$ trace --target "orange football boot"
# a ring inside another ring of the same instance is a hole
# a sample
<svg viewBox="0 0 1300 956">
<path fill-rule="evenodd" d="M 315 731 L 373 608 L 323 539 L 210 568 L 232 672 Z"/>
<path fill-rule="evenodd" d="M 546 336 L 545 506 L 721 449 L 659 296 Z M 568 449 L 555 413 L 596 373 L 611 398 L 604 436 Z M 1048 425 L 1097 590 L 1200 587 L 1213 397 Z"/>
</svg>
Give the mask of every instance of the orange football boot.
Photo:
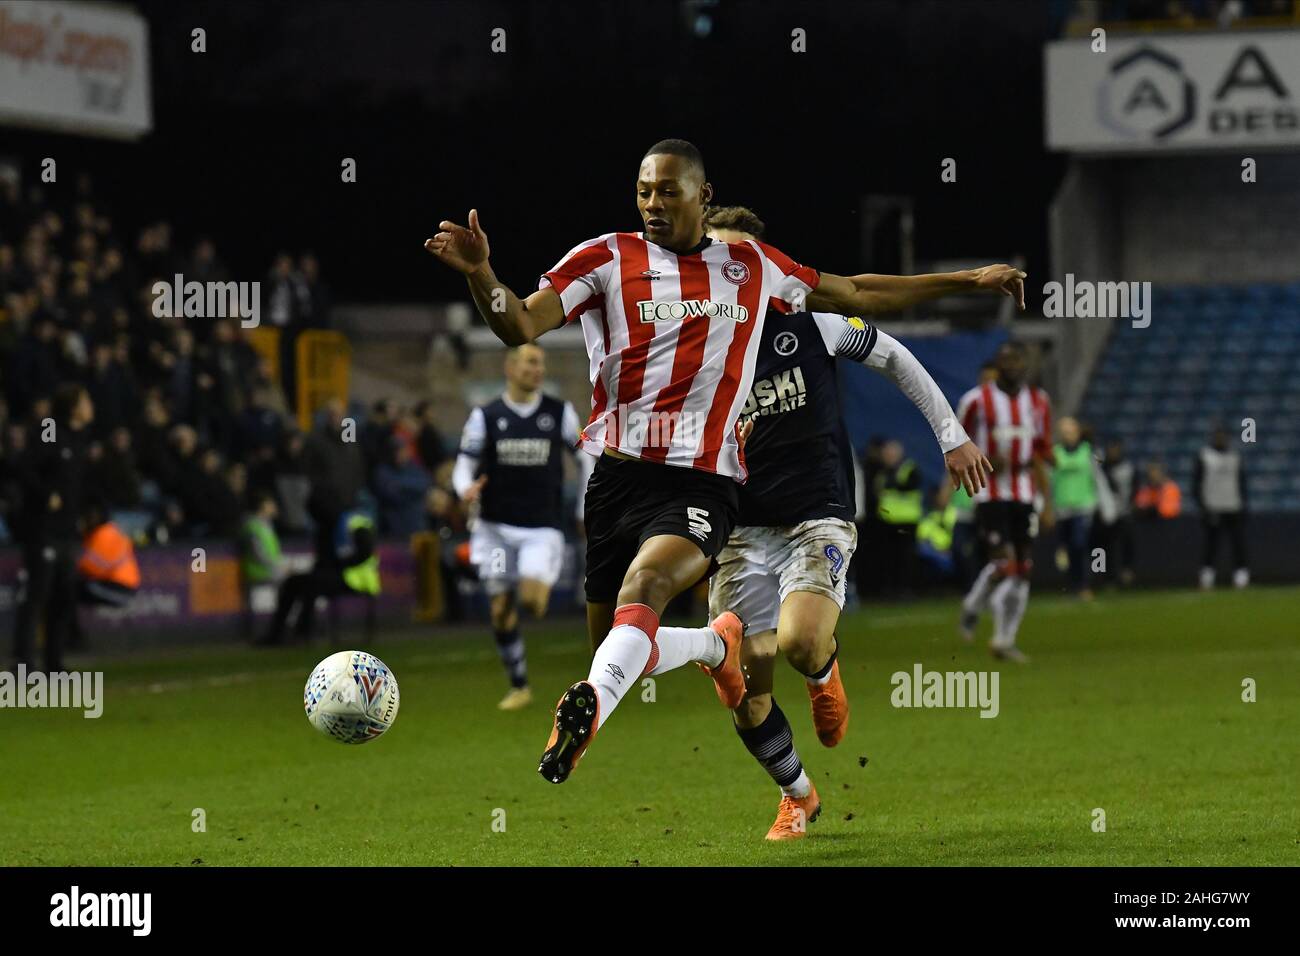
<svg viewBox="0 0 1300 956">
<path fill-rule="evenodd" d="M 765 839 L 774 841 L 805 838 L 807 825 L 817 819 L 821 809 L 820 800 L 813 785 L 808 795 L 802 798 L 796 798 L 784 794 L 779 805 L 777 817 L 767 834 Z"/>
<path fill-rule="evenodd" d="M 814 726 L 820 742 L 827 747 L 834 747 L 840 742 L 846 733 L 849 717 L 849 704 L 840 677 L 838 657 L 832 666 L 829 679 L 820 685 L 807 684 L 811 705 Z"/>
<path fill-rule="evenodd" d="M 571 686 L 557 702 L 553 729 L 537 770 L 545 779 L 556 784 L 562 783 L 568 778 L 594 737 L 598 724 L 599 701 L 594 687 L 584 680 Z"/>
<path fill-rule="evenodd" d="M 709 625 L 723 640 L 726 650 L 723 662 L 713 669 L 702 663 L 698 663 L 699 668 L 713 679 L 719 699 L 728 710 L 736 708 L 744 698 L 746 687 L 745 678 L 740 662 L 740 652 L 744 629 L 743 623 L 734 612 L 726 611 L 713 620 Z"/>
</svg>

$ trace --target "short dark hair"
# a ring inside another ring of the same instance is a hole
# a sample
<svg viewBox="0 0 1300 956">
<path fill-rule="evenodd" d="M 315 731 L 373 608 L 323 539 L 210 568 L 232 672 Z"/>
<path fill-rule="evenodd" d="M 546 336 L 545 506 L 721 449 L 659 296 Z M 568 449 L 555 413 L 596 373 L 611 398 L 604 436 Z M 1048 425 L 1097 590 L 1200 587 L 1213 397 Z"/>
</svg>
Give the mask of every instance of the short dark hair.
<svg viewBox="0 0 1300 956">
<path fill-rule="evenodd" d="M 683 139 L 671 138 L 659 141 L 643 154 L 642 160 L 652 155 L 673 155 L 686 159 L 689 164 L 699 172 L 702 180 L 707 178 L 705 174 L 704 160 L 700 151 L 695 145 Z"/>
<path fill-rule="evenodd" d="M 705 217 L 705 229 L 725 229 L 747 233 L 760 240 L 764 237 L 765 224 L 755 212 L 744 206 L 709 207 Z"/>
<path fill-rule="evenodd" d="M 69 419 L 85 392 L 83 386 L 77 383 L 63 382 L 57 388 L 52 399 L 52 413 L 56 422 L 63 424 Z"/>
</svg>

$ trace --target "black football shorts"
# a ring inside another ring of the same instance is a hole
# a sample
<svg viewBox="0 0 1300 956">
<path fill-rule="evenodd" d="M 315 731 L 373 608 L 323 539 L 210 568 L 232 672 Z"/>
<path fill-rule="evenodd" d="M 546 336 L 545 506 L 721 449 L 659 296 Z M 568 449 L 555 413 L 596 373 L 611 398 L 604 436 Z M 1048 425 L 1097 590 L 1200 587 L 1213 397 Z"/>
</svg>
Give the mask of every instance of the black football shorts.
<svg viewBox="0 0 1300 956">
<path fill-rule="evenodd" d="M 1038 516 L 1032 504 L 1018 501 L 1000 500 L 979 502 L 975 508 L 975 523 L 981 538 L 990 551 L 1008 543 L 1014 547 L 1019 558 L 1027 557 L 1037 533 Z"/>
<path fill-rule="evenodd" d="M 695 543 L 710 561 L 710 573 L 717 569 L 715 559 L 725 545 L 738 517 L 737 483 L 728 477 L 688 468 L 632 459 L 619 459 L 607 454 L 599 457 L 587 486 L 584 509 L 587 542 L 585 591 L 589 603 L 614 602 L 628 570 L 642 543 L 650 537 L 667 534 L 679 536 Z"/>
</svg>

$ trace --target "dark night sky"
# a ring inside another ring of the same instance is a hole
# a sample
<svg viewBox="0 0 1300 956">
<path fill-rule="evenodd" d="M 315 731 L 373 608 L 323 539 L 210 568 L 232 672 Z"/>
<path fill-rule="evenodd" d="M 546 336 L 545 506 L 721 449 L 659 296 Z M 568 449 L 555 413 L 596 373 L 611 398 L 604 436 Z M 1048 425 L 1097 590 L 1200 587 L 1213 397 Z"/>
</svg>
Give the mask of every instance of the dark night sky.
<svg viewBox="0 0 1300 956">
<path fill-rule="evenodd" d="M 1042 150 L 1042 43 L 1051 35 L 1050 6 L 1037 0 L 885 0 L 857 3 L 719 2 L 711 37 L 694 39 L 677 2 L 438 2 L 194 3 L 150 0 L 137 4 L 151 22 L 155 132 L 136 144 L 4 130 L 10 149 L 28 157 L 51 154 L 91 170 L 122 225 L 170 217 L 183 243 L 206 231 L 241 277 L 258 277 L 278 247 L 317 250 L 338 299 L 411 301 L 460 297 L 460 279 L 434 264 L 420 246 L 437 221 L 479 206 L 500 276 L 525 291 L 568 247 L 605 231 L 639 228 L 631 185 L 644 148 L 667 135 L 690 138 L 703 150 L 718 202 L 751 204 L 767 219 L 772 240 L 798 259 L 829 271 L 861 272 L 858 203 L 866 193 L 911 194 L 916 204 L 918 254 L 926 257 L 1027 255 L 1032 272 L 1046 270 L 1046 209 L 1063 164 Z M 958 183 L 939 182 L 941 158 L 958 159 Z M 208 53 L 190 53 L 190 29 L 207 29 Z M 340 160 L 357 159 L 358 183 L 340 182 Z M 490 52 L 490 31 L 506 29 L 508 53 Z M 806 29 L 808 53 L 791 53 L 790 31 Z"/>
</svg>

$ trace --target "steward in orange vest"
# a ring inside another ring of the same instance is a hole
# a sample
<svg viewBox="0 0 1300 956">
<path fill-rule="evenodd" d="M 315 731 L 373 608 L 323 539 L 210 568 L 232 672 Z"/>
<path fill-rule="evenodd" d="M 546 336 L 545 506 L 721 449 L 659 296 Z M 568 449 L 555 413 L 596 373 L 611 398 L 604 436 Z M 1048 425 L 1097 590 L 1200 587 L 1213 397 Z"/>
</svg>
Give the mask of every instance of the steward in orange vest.
<svg viewBox="0 0 1300 956">
<path fill-rule="evenodd" d="M 80 596 L 82 603 L 103 604 L 119 607 L 125 606 L 138 590 L 141 582 L 139 569 L 131 541 L 107 516 L 101 508 L 91 507 L 87 514 L 87 530 L 83 540 L 83 551 L 77 567 L 81 577 Z"/>
</svg>

